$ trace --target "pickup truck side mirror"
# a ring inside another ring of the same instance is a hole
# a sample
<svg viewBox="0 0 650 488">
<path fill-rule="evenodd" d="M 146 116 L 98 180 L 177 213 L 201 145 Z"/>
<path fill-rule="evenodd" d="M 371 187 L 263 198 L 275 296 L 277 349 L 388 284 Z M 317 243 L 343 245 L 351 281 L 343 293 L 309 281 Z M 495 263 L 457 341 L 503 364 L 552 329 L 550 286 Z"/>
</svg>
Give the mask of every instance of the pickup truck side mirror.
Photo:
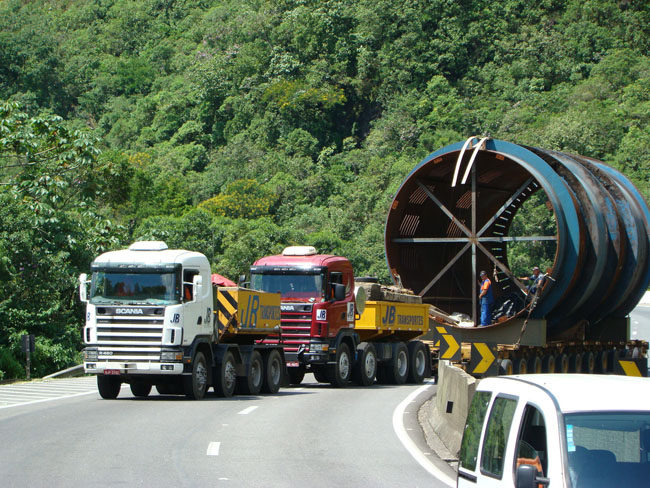
<svg viewBox="0 0 650 488">
<path fill-rule="evenodd" d="M 537 469 L 535 466 L 527 464 L 522 464 L 517 467 L 516 474 L 516 488 L 536 488 L 540 485 L 547 486 L 551 483 L 549 479 L 541 476 L 537 477 Z"/>
<path fill-rule="evenodd" d="M 341 284 L 333 284 L 334 290 L 334 297 L 335 301 L 343 301 L 345 298 L 345 285 Z"/>
<path fill-rule="evenodd" d="M 198 274 L 193 276 L 193 301 L 196 301 L 198 297 L 202 296 L 202 276 Z"/>
<path fill-rule="evenodd" d="M 88 302 L 87 295 L 87 285 L 88 281 L 86 272 L 79 275 L 79 293 L 80 301 L 84 302 Z"/>
</svg>

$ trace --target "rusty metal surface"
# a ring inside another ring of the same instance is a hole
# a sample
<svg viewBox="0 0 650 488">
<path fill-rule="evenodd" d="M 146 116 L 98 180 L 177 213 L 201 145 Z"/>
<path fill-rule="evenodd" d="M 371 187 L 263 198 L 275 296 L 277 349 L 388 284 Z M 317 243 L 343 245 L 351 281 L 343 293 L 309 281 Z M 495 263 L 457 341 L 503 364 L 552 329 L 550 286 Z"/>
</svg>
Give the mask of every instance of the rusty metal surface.
<svg viewBox="0 0 650 488">
<path fill-rule="evenodd" d="M 496 271 L 497 280 L 493 280 L 495 295 L 523 294 L 524 287 L 510 271 L 506 243 L 525 240 L 556 243 L 555 258 L 547 284 L 530 317 L 547 319 L 551 337 L 581 321 L 594 324 L 608 317 L 627 315 L 650 282 L 650 244 L 648 237 L 650 213 L 640 194 L 624 176 L 601 162 L 592 159 L 495 140 L 480 141 L 476 137 L 471 145 L 456 143 L 433 153 L 419 163 L 402 183 L 395 196 L 386 220 L 385 247 L 387 262 L 395 281 L 423 296 L 423 300 L 450 313 L 461 312 L 477 318 L 476 283 L 479 270 Z M 556 220 L 556 235 L 515 236 L 510 233 L 514 217 L 525 201 L 538 190 L 544 192 Z"/>
</svg>

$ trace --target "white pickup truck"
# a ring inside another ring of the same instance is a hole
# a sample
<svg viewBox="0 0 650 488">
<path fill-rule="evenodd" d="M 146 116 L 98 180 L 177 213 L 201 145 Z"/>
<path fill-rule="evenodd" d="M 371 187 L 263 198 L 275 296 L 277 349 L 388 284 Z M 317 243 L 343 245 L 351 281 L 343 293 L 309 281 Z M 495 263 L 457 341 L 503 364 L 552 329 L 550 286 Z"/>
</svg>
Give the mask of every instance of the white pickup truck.
<svg viewBox="0 0 650 488">
<path fill-rule="evenodd" d="M 460 451 L 457 487 L 515 487 L 519 488 L 564 487 L 580 488 L 650 486 L 650 379 L 619 376 L 564 374 L 542 374 L 487 378 L 479 383 L 470 407 Z"/>
</svg>

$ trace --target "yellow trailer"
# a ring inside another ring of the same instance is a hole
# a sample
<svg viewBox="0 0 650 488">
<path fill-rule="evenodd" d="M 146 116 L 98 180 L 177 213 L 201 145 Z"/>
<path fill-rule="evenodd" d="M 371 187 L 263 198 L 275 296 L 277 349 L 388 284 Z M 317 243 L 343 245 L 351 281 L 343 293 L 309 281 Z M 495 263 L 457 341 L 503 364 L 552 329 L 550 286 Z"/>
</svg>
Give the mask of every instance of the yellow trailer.
<svg viewBox="0 0 650 488">
<path fill-rule="evenodd" d="M 249 342 L 265 337 L 271 333 L 276 333 L 280 330 L 281 308 L 281 294 L 257 291 L 239 287 L 215 287 L 215 301 L 214 312 L 220 341 L 233 342 L 239 338 Z"/>
<path fill-rule="evenodd" d="M 429 329 L 428 304 L 414 303 L 403 303 L 383 301 L 367 301 L 362 314 L 355 324 L 354 330 L 358 333 L 362 341 L 379 340 L 390 340 L 407 341 L 427 333 Z"/>
</svg>

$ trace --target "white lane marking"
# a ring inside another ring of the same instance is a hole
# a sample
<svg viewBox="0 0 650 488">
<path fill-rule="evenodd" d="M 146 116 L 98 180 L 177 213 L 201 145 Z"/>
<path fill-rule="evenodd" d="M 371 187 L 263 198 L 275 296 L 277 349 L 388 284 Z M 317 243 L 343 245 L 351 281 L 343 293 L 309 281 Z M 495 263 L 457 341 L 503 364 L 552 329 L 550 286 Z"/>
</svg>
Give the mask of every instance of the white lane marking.
<svg viewBox="0 0 650 488">
<path fill-rule="evenodd" d="M 259 407 L 257 406 L 251 406 L 237 413 L 240 415 L 247 415 Z"/>
<path fill-rule="evenodd" d="M 252 406 L 254 407 L 250 407 L 246 408 L 240 412 L 239 411 L 239 415 L 247 415 L 257 408 L 257 406 Z"/>
<path fill-rule="evenodd" d="M 81 396 L 92 394 L 96 394 L 96 391 L 91 391 L 87 392 L 79 393 L 57 397 L 48 398 L 25 402 L 2 406 L 0 406 L 0 409 L 10 408 L 19 406 L 23 406 L 28 405 L 45 402 L 69 398 Z"/>
<path fill-rule="evenodd" d="M 393 427 L 396 434 L 406 449 L 417 462 L 432 475 L 440 481 L 451 487 L 456 487 L 456 480 L 451 478 L 425 457 L 410 438 L 404 426 L 403 419 L 405 410 L 409 403 L 421 393 L 432 385 L 435 384 L 433 380 L 429 380 L 426 384 L 415 390 L 395 408 L 393 415 Z"/>
<path fill-rule="evenodd" d="M 207 449 L 206 454 L 206 455 L 211 456 L 219 456 L 220 442 L 210 442 Z"/>
</svg>

